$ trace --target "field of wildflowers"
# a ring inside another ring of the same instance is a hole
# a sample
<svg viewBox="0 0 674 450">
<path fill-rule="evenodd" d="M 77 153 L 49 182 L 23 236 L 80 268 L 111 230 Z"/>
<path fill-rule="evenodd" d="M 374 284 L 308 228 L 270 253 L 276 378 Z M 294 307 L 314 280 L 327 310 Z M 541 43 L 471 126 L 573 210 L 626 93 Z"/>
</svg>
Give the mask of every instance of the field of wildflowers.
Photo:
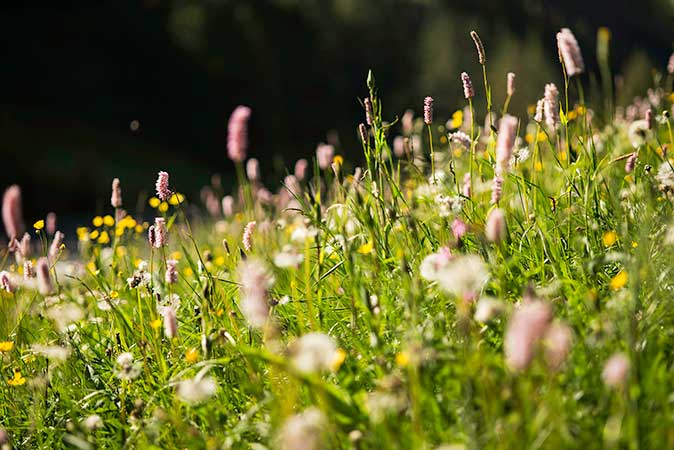
<svg viewBox="0 0 674 450">
<path fill-rule="evenodd" d="M 607 29 L 597 32 L 598 76 L 588 76 L 573 32 L 564 28 L 556 36 L 564 85 L 547 84 L 525 118 L 508 114 L 509 99 L 516 94 L 516 74 L 490 74 L 488 53 L 476 32 L 470 33 L 483 73 L 455 75 L 467 99 L 450 118 L 434 117 L 434 98 L 419 100 L 419 118 L 410 109 L 399 116 L 386 110 L 369 73 L 362 123 L 353 126 L 362 144 L 362 159 L 347 162 L 330 144 L 318 144 L 315 158 L 298 161 L 274 194 L 260 177 L 260 162 L 248 154 L 248 122 L 254 111 L 242 105 L 232 113 L 228 127 L 227 155 L 236 165 L 239 183 L 235 194 L 225 195 L 216 179 L 202 190 L 200 202 L 180 194 L 180 180 L 159 168 L 154 197 L 142 200 L 154 214 L 135 213 L 119 179 L 113 180 L 108 215 L 96 216 L 69 240 L 58 229 L 56 214 L 24 221 L 20 186 L 10 186 L 3 196 L 2 217 L 8 240 L 0 251 L 0 448 L 171 448 L 316 450 L 323 449 L 650 449 L 674 447 L 674 312 L 672 296 L 674 169 L 671 158 L 674 56 L 664 70 L 654 70 L 653 88 L 629 105 L 613 105 Z M 490 82 L 507 84 L 507 99 L 492 99 Z M 590 81 L 603 85 L 590 104 L 582 91 Z M 473 104 L 478 90 L 484 90 L 485 106 Z"/>
</svg>

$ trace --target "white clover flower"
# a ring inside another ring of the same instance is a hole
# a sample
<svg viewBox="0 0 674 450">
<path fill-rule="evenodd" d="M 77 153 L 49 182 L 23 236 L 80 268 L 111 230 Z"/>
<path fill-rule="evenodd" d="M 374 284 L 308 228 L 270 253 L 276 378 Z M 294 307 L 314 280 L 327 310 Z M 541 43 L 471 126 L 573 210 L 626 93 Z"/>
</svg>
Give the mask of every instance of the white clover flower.
<svg viewBox="0 0 674 450">
<path fill-rule="evenodd" d="M 503 311 L 504 307 L 503 303 L 497 299 L 491 298 L 482 298 L 477 302 L 476 309 L 474 315 L 474 319 L 479 322 L 485 323 L 488 322 L 498 314 Z"/>
<path fill-rule="evenodd" d="M 136 378 L 140 375 L 141 367 L 140 362 L 136 362 L 132 354 L 128 352 L 118 354 L 117 361 L 116 374 L 118 378 L 125 380 L 131 380 Z"/>
<path fill-rule="evenodd" d="M 301 337 L 292 344 L 291 349 L 291 359 L 295 367 L 300 371 L 306 373 L 311 373 L 329 369 L 334 361 L 336 356 L 337 348 L 332 338 L 325 334 L 315 332 L 306 334 Z"/>
<path fill-rule="evenodd" d="M 635 120 L 630 126 L 628 130 L 628 137 L 631 144 L 635 149 L 645 144 L 648 131 L 648 122 L 645 120 Z"/>
<path fill-rule="evenodd" d="M 448 247 L 441 247 L 437 252 L 426 256 L 420 266 L 419 271 L 422 278 L 428 281 L 437 281 L 439 272 L 447 267 L 453 257 Z"/>
<path fill-rule="evenodd" d="M 87 430 L 91 432 L 95 431 L 103 427 L 103 422 L 101 417 L 97 414 L 93 414 L 85 418 L 82 422 L 83 427 Z"/>
<path fill-rule="evenodd" d="M 304 260 L 304 254 L 297 252 L 291 245 L 287 245 L 283 247 L 282 252 L 277 253 L 274 257 L 274 263 L 277 267 L 282 268 L 297 268 Z"/>
<path fill-rule="evenodd" d="M 177 396 L 183 401 L 190 404 L 196 404 L 201 403 L 213 396 L 217 390 L 217 384 L 214 378 L 210 376 L 207 376 L 200 372 L 196 377 L 184 380 L 179 383 L 177 389 Z"/>
<path fill-rule="evenodd" d="M 463 298 L 476 296 L 481 290 L 484 284 L 487 282 L 489 275 L 487 267 L 480 256 L 472 254 L 458 256 L 453 259 L 443 268 L 439 270 L 436 276 L 439 284 L 444 290 L 457 296 Z"/>
<path fill-rule="evenodd" d="M 327 420 L 324 414 L 316 408 L 311 407 L 301 413 L 288 417 L 279 431 L 277 438 L 278 445 L 281 450 L 320 450 L 324 448 L 323 444 L 324 438 L 323 434 L 327 425 Z"/>
</svg>

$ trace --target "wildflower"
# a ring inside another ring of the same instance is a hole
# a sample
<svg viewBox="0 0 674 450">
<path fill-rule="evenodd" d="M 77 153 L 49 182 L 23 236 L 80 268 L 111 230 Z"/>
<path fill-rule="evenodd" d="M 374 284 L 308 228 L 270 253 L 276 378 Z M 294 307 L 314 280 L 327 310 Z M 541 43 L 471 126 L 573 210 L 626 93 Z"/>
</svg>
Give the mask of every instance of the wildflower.
<svg viewBox="0 0 674 450">
<path fill-rule="evenodd" d="M 175 259 L 169 259 L 166 261 L 165 282 L 171 284 L 176 283 L 178 279 L 177 267 L 178 261 Z"/>
<path fill-rule="evenodd" d="M 436 253 L 432 253 L 423 259 L 419 268 L 419 273 L 424 280 L 432 281 L 436 281 L 441 270 L 446 268 L 453 257 L 449 247 L 440 247 Z"/>
<path fill-rule="evenodd" d="M 199 374 L 195 378 L 187 379 L 180 382 L 177 388 L 177 394 L 180 399 L 186 403 L 193 404 L 198 404 L 203 402 L 217 393 L 217 385 L 216 380 L 212 377 Z"/>
<path fill-rule="evenodd" d="M 570 350 L 572 339 L 572 332 L 570 327 L 562 323 L 555 323 L 550 326 L 546 332 L 544 337 L 545 345 L 545 357 L 550 367 L 557 370 L 565 361 Z"/>
<path fill-rule="evenodd" d="M 401 120 L 402 129 L 404 135 L 409 136 L 413 131 L 414 123 L 414 113 L 411 109 L 407 109 L 403 114 Z"/>
<path fill-rule="evenodd" d="M 12 341 L 0 341 L 0 352 L 8 352 L 12 350 L 14 346 L 14 342 Z"/>
<path fill-rule="evenodd" d="M 55 262 L 60 253 L 62 249 L 64 235 L 61 231 L 56 231 L 53 238 L 52 243 L 49 249 L 49 258 L 52 263 Z"/>
<path fill-rule="evenodd" d="M 466 223 L 461 220 L 460 218 L 455 218 L 451 225 L 451 227 L 452 233 L 455 239 L 460 240 L 461 240 L 464 235 L 465 235 L 467 231 L 467 227 Z"/>
<path fill-rule="evenodd" d="M 359 253 L 364 255 L 369 254 L 373 251 L 374 247 L 374 243 L 372 241 L 368 241 L 360 246 L 357 251 Z"/>
<path fill-rule="evenodd" d="M 461 75 L 462 84 L 463 86 L 464 96 L 466 100 L 471 99 L 475 94 L 471 79 L 469 75 L 465 72 L 464 71 Z"/>
<path fill-rule="evenodd" d="M 485 226 L 485 237 L 491 242 L 498 244 L 505 238 L 506 232 L 506 227 L 505 214 L 503 210 L 499 208 L 491 210 L 487 218 Z"/>
<path fill-rule="evenodd" d="M 277 253 L 274 257 L 274 263 L 277 267 L 282 268 L 296 268 L 302 263 L 304 259 L 304 255 L 300 253 L 296 252 L 292 246 L 287 245 L 283 247 L 281 252 Z"/>
<path fill-rule="evenodd" d="M 369 140 L 369 134 L 365 124 L 361 123 L 360 123 L 358 127 L 359 134 L 362 144 L 366 146 Z"/>
<path fill-rule="evenodd" d="M 47 258 L 42 257 L 37 260 L 36 270 L 38 285 L 38 289 L 40 293 L 44 296 L 50 294 L 53 290 L 52 284 L 49 271 L 49 264 Z"/>
<path fill-rule="evenodd" d="M 49 212 L 46 217 L 46 229 L 48 234 L 53 235 L 56 231 L 57 221 L 57 217 L 55 213 L 53 212 Z"/>
<path fill-rule="evenodd" d="M 477 303 L 474 316 L 474 319 L 479 322 L 484 323 L 489 322 L 490 320 L 504 309 L 503 303 L 498 300 L 491 298 L 481 298 Z"/>
<path fill-rule="evenodd" d="M 607 386 L 613 388 L 618 388 L 622 386 L 626 383 L 630 368 L 630 362 L 627 356 L 623 353 L 615 353 L 605 363 L 602 373 L 602 379 Z"/>
<path fill-rule="evenodd" d="M 18 238 L 18 236 L 24 232 L 24 225 L 22 215 L 21 188 L 17 185 L 11 185 L 4 193 L 2 207 L 2 219 L 8 239 Z"/>
<path fill-rule="evenodd" d="M 667 70 L 670 75 L 674 74 L 674 53 L 672 53 L 669 58 L 667 66 Z"/>
<path fill-rule="evenodd" d="M 423 108 L 424 114 L 424 123 L 427 125 L 431 125 L 433 121 L 433 104 L 434 102 L 432 97 L 428 96 L 424 98 L 424 104 Z"/>
<path fill-rule="evenodd" d="M 658 189 L 663 192 L 669 194 L 674 193 L 674 172 L 672 169 L 671 165 L 667 160 L 659 165 L 658 172 L 655 177 L 655 178 L 658 183 Z"/>
<path fill-rule="evenodd" d="M 518 121 L 515 117 L 508 115 L 504 115 L 500 121 L 496 146 L 496 166 L 495 171 L 500 175 L 505 173 L 509 168 L 510 160 L 512 155 L 512 151 L 515 141 L 517 130 Z"/>
<path fill-rule="evenodd" d="M 172 339 L 178 336 L 178 325 L 176 313 L 174 307 L 168 306 L 163 309 L 163 314 L 164 332 L 167 338 Z"/>
<path fill-rule="evenodd" d="M 538 342 L 545 334 L 552 316 L 551 308 L 549 304 L 538 300 L 524 304 L 515 311 L 510 319 L 505 333 L 504 342 L 504 347 L 506 363 L 512 370 L 519 371 L 526 369 L 529 365 L 533 358 L 535 353 L 535 348 Z"/>
<path fill-rule="evenodd" d="M 482 260 L 478 255 L 469 254 L 453 257 L 445 266 L 440 268 L 435 276 L 440 287 L 459 298 L 465 300 L 469 300 L 475 298 L 486 282 L 488 278 L 487 268 Z"/>
<path fill-rule="evenodd" d="M 23 264 L 24 279 L 26 280 L 37 277 L 36 276 L 35 269 L 34 269 L 32 261 L 26 259 Z"/>
<path fill-rule="evenodd" d="M 297 161 L 294 168 L 294 174 L 296 178 L 299 181 L 304 181 L 307 175 L 308 164 L 307 160 L 302 158 Z"/>
<path fill-rule="evenodd" d="M 316 150 L 316 155 L 318 163 L 320 169 L 325 170 L 329 168 L 331 164 L 334 157 L 334 147 L 331 145 L 320 143 Z"/>
<path fill-rule="evenodd" d="M 330 368 L 335 358 L 337 348 L 332 338 L 325 334 L 321 333 L 309 333 L 302 336 L 291 345 L 290 351 L 293 364 L 300 372 L 307 373 L 319 372 Z"/>
<path fill-rule="evenodd" d="M 248 142 L 248 124 L 252 111 L 249 107 L 240 105 L 235 108 L 230 117 L 228 125 L 227 148 L 228 157 L 233 161 L 239 163 L 243 162 L 246 158 Z"/>
<path fill-rule="evenodd" d="M 169 173 L 163 171 L 158 172 L 158 176 L 155 187 L 157 196 L 160 200 L 164 201 L 168 200 L 171 195 L 171 192 L 169 188 Z"/>
<path fill-rule="evenodd" d="M 648 108 L 646 111 L 645 115 L 645 119 L 647 123 L 647 128 L 650 130 L 654 129 L 653 128 L 653 113 L 651 108 Z"/>
<path fill-rule="evenodd" d="M 645 144 L 649 128 L 648 122 L 645 120 L 635 120 L 630 126 L 628 130 L 628 137 L 630 142 L 635 149 Z"/>
<path fill-rule="evenodd" d="M 609 284 L 610 290 L 616 291 L 622 289 L 627 283 L 628 279 L 628 275 L 626 271 L 622 269 L 610 280 Z"/>
<path fill-rule="evenodd" d="M 327 420 L 323 413 L 315 407 L 311 407 L 298 414 L 293 415 L 286 419 L 279 431 L 277 438 L 279 450 L 319 450 L 327 447 L 323 446 L 325 438 L 324 434 L 327 424 Z"/>
<path fill-rule="evenodd" d="M 398 158 L 403 158 L 405 155 L 405 140 L 406 138 L 402 136 L 396 136 L 393 141 L 393 149 L 394 155 Z"/>
<path fill-rule="evenodd" d="M 133 355 L 128 352 L 119 354 L 116 361 L 116 373 L 117 377 L 123 380 L 131 380 L 137 378 L 140 374 L 140 363 L 135 361 Z"/>
<path fill-rule="evenodd" d="M 7 271 L 3 271 L 1 272 L 0 273 L 0 289 L 4 290 L 8 293 L 12 293 L 14 291 L 14 287 L 10 279 L 9 273 Z"/>
<path fill-rule="evenodd" d="M 566 28 L 562 28 L 560 32 L 557 33 L 557 42 L 559 54 L 564 64 L 567 73 L 570 77 L 584 72 L 584 63 L 581 51 L 577 41 L 570 29 Z"/>
<path fill-rule="evenodd" d="M 256 221 L 251 221 L 245 226 L 242 238 L 242 242 L 245 250 L 249 253 L 252 249 L 252 235 L 255 230 L 256 226 Z"/>
<path fill-rule="evenodd" d="M 111 197 L 111 206 L 114 208 L 122 208 L 122 193 L 120 180 L 118 178 L 114 178 L 112 182 Z"/>
<path fill-rule="evenodd" d="M 199 357 L 199 355 L 197 349 L 193 347 L 188 350 L 185 354 L 185 360 L 188 364 L 192 364 L 198 361 Z"/>
<path fill-rule="evenodd" d="M 470 35 L 475 44 L 478 55 L 478 59 L 480 64 L 484 66 L 486 62 L 486 57 L 484 47 L 480 38 L 476 31 L 472 31 L 471 30 Z"/>
<path fill-rule="evenodd" d="M 230 195 L 228 195 L 222 198 L 222 210 L 225 217 L 230 217 L 233 215 L 234 211 L 234 198 Z"/>
<path fill-rule="evenodd" d="M 167 244 L 168 234 L 164 218 L 158 217 L 155 220 L 155 224 L 148 229 L 148 239 L 151 246 L 155 248 L 159 248 L 163 247 Z"/>
<path fill-rule="evenodd" d="M 238 269 L 238 275 L 240 286 L 240 307 L 241 311 L 250 324 L 255 327 L 261 327 L 265 324 L 269 311 L 268 300 L 269 290 L 273 284 L 273 279 L 262 262 L 250 258 L 241 262 Z"/>
<path fill-rule="evenodd" d="M 610 247 L 616 243 L 617 239 L 617 233 L 614 231 L 608 231 L 603 234 L 602 238 L 602 242 L 605 247 Z"/>
<path fill-rule="evenodd" d="M 449 138 L 450 142 L 453 142 L 466 148 L 466 149 L 470 149 L 471 145 L 471 138 L 465 133 L 461 131 L 457 131 L 449 134 Z"/>
<path fill-rule="evenodd" d="M 25 384 L 26 380 L 22 375 L 19 369 L 14 369 L 14 374 L 13 378 L 7 380 L 7 383 L 12 386 L 19 386 Z"/>
<path fill-rule="evenodd" d="M 558 99 L 559 91 L 554 83 L 550 83 L 545 86 L 543 109 L 546 123 L 550 129 L 555 130 L 559 122 L 559 110 Z"/>
<path fill-rule="evenodd" d="M 259 181 L 260 177 L 259 161 L 255 158 L 252 158 L 247 161 L 246 166 L 246 170 L 247 178 L 251 181 Z"/>
<path fill-rule="evenodd" d="M 368 126 L 372 126 L 373 124 L 373 108 L 372 103 L 370 98 L 369 97 L 364 99 L 364 104 L 366 116 L 366 122 Z"/>
<path fill-rule="evenodd" d="M 101 429 L 103 426 L 103 422 L 100 416 L 96 414 L 94 414 L 85 418 L 82 423 L 83 426 L 87 431 L 92 432 Z"/>
<path fill-rule="evenodd" d="M 515 84 L 516 74 L 512 72 L 508 72 L 507 75 L 507 79 L 506 88 L 507 96 L 510 97 L 514 94 L 515 90 Z"/>
<path fill-rule="evenodd" d="M 544 113 L 545 99 L 543 98 L 538 100 L 536 106 L 534 120 L 539 123 L 543 121 Z"/>
<path fill-rule="evenodd" d="M 33 228 L 37 231 L 42 231 L 40 230 L 44 229 L 45 223 L 45 221 L 41 219 L 40 219 L 33 224 Z"/>
</svg>

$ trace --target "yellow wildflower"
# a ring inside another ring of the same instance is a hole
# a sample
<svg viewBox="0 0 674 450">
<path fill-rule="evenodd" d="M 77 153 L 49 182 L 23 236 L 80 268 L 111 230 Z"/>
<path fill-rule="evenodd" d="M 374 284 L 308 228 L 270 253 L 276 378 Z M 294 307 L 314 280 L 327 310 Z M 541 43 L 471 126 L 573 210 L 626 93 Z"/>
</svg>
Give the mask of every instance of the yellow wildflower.
<svg viewBox="0 0 674 450">
<path fill-rule="evenodd" d="M 161 201 L 157 198 L 155 197 L 151 197 L 148 201 L 149 206 L 153 207 L 151 208 L 156 208 L 160 205 Z"/>
<path fill-rule="evenodd" d="M 341 348 L 336 350 L 335 354 L 332 361 L 330 365 L 331 370 L 333 371 L 337 371 L 341 366 L 344 362 L 346 358 L 346 351 Z"/>
<path fill-rule="evenodd" d="M 372 252 L 374 247 L 374 244 L 370 241 L 360 246 L 357 251 L 361 254 L 368 254 Z"/>
<path fill-rule="evenodd" d="M 605 247 L 610 247 L 616 243 L 617 239 L 617 233 L 614 231 L 608 231 L 604 233 L 602 238 L 602 242 Z"/>
<path fill-rule="evenodd" d="M 119 293 L 116 291 L 114 290 L 110 292 L 110 297 L 111 299 L 115 299 L 119 298 Z"/>
<path fill-rule="evenodd" d="M 175 193 L 170 196 L 168 201 L 170 205 L 176 206 L 183 202 L 185 198 L 183 194 L 179 193 Z"/>
<path fill-rule="evenodd" d="M 450 126 L 450 128 L 455 129 L 461 127 L 463 123 L 463 111 L 461 110 L 456 110 L 452 115 Z"/>
<path fill-rule="evenodd" d="M 78 227 L 76 230 L 77 235 L 79 240 L 82 241 L 87 240 L 88 238 L 89 229 L 86 227 Z"/>
<path fill-rule="evenodd" d="M 134 231 L 139 234 L 143 232 L 144 229 L 142 225 L 139 224 L 135 226 Z"/>
<path fill-rule="evenodd" d="M 22 375 L 19 369 L 14 369 L 14 377 L 8 380 L 7 381 L 8 384 L 12 386 L 19 386 L 25 384 L 26 380 Z"/>
<path fill-rule="evenodd" d="M 115 223 L 115 221 L 113 217 L 109 215 L 105 215 L 107 216 L 103 217 L 103 224 L 106 226 L 110 227 L 114 225 Z"/>
<path fill-rule="evenodd" d="M 95 227 L 99 227 L 103 225 L 103 219 L 101 216 L 97 216 L 92 219 L 92 223 Z"/>
<path fill-rule="evenodd" d="M 610 289 L 615 291 L 619 290 L 625 286 L 628 280 L 628 273 L 623 270 L 619 271 L 610 281 L 609 285 Z"/>
<path fill-rule="evenodd" d="M 198 361 L 199 357 L 199 355 L 197 349 L 193 347 L 188 350 L 185 354 L 185 360 L 188 364 L 192 364 Z"/>
<path fill-rule="evenodd" d="M 395 361 L 396 359 L 396 364 L 400 367 L 405 367 L 409 364 L 410 358 L 409 354 L 404 351 L 397 354 L 396 353 Z"/>
<path fill-rule="evenodd" d="M 157 209 L 161 212 L 163 213 L 168 211 L 169 206 L 167 202 L 161 202 Z"/>
<path fill-rule="evenodd" d="M 39 230 L 38 231 L 43 229 L 45 225 L 45 221 L 43 220 L 39 220 L 35 222 L 33 226 L 35 230 Z"/>
<path fill-rule="evenodd" d="M 181 260 L 183 256 L 181 252 L 179 251 L 175 251 L 170 254 L 170 259 Z"/>
<path fill-rule="evenodd" d="M 150 322 L 150 327 L 155 330 L 161 327 L 162 323 L 162 320 L 159 318 L 151 321 Z"/>
<path fill-rule="evenodd" d="M 7 352 L 12 350 L 14 346 L 14 342 L 10 341 L 4 341 L 0 342 L 0 352 Z"/>
<path fill-rule="evenodd" d="M 342 166 L 343 164 L 344 158 L 340 155 L 335 155 L 333 159 L 333 163 L 338 164 L 336 165 Z"/>
<path fill-rule="evenodd" d="M 98 238 L 97 241 L 99 244 L 103 244 L 104 245 L 109 243 L 110 242 L 110 238 L 108 233 L 106 232 L 108 231 L 103 231 Z"/>
</svg>

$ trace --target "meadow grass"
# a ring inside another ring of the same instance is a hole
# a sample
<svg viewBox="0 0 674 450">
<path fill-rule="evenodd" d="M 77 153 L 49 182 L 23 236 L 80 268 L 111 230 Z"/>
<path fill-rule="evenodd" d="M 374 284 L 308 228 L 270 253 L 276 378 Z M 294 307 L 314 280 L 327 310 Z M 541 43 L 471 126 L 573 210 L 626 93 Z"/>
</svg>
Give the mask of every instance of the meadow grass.
<svg viewBox="0 0 674 450">
<path fill-rule="evenodd" d="M 671 78 L 657 77 L 649 95 L 619 109 L 607 97 L 586 105 L 577 59 L 562 66 L 566 86 L 545 89 L 546 99 L 526 116 L 511 120 L 492 98 L 483 47 L 480 59 L 488 110 L 496 115 L 485 128 L 470 97 L 445 124 L 428 110 L 423 117 L 397 116 L 386 111 L 371 73 L 367 81 L 369 95 L 361 127 L 362 170 L 324 144 L 311 164 L 288 176 L 275 196 L 265 189 L 253 164 L 244 169 L 247 110 L 230 123 L 230 156 L 236 163 L 241 188 L 222 203 L 218 183 L 204 190 L 203 199 L 212 216 L 194 212 L 198 203 L 179 194 L 181 180 L 160 180 L 150 205 L 161 220 L 146 222 L 113 198 L 109 213 L 78 229 L 78 245 L 52 245 L 51 229 L 38 220 L 29 231 L 33 243 L 13 243 L 2 249 L 0 336 L 0 443 L 4 448 L 413 449 L 451 449 L 674 448 L 674 408 L 672 283 L 674 171 L 666 149 L 674 144 L 671 129 Z M 2 214 L 7 228 L 21 228 L 7 194 Z M 574 63 L 574 78 L 564 68 Z"/>
</svg>

